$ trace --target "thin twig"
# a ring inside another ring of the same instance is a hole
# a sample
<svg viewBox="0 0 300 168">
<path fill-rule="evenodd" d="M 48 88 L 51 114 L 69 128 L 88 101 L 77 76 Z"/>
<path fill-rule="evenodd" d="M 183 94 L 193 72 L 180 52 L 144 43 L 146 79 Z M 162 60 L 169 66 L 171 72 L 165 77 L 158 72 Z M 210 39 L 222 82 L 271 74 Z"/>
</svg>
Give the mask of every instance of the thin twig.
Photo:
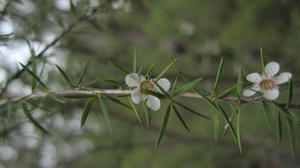
<svg viewBox="0 0 300 168">
<path fill-rule="evenodd" d="M 91 96 L 99 94 L 110 95 L 125 95 L 129 94 L 133 91 L 132 90 L 128 90 L 110 89 L 104 89 L 100 90 L 71 90 L 59 91 L 39 92 L 29 95 L 22 97 L 7 98 L 5 99 L 0 100 L 0 107 L 5 105 L 10 102 L 11 103 L 16 103 L 24 101 L 29 101 L 39 99 L 46 97 L 50 95 L 58 97 L 67 98 L 69 98 L 73 96 Z M 250 98 L 242 98 L 241 101 L 245 103 L 260 103 L 260 96 L 256 97 Z M 199 98 L 201 99 L 202 97 L 195 93 L 184 93 L 179 96 L 193 98 Z M 232 96 L 228 96 L 221 99 L 224 100 L 231 102 L 238 102 L 240 98 Z M 291 109 L 300 109 L 300 104 L 292 104 L 288 107 Z M 280 103 L 275 103 L 281 107 L 285 108 L 286 104 Z"/>
</svg>

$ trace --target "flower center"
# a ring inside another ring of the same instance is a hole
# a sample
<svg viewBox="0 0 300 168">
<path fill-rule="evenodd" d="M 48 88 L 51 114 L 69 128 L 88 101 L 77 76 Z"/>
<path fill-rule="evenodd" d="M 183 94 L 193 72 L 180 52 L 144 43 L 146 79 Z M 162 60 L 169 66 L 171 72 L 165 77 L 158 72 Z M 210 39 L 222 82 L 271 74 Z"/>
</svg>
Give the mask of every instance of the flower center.
<svg viewBox="0 0 300 168">
<path fill-rule="evenodd" d="M 147 94 L 147 90 L 152 90 L 150 91 L 154 90 L 155 86 L 150 80 L 147 80 L 140 83 L 140 89 L 141 93 L 146 94 Z"/>
<path fill-rule="evenodd" d="M 275 84 L 274 80 L 268 79 L 264 79 L 266 80 L 262 80 L 259 85 L 262 89 L 267 90 L 273 89 L 276 85 Z"/>
</svg>

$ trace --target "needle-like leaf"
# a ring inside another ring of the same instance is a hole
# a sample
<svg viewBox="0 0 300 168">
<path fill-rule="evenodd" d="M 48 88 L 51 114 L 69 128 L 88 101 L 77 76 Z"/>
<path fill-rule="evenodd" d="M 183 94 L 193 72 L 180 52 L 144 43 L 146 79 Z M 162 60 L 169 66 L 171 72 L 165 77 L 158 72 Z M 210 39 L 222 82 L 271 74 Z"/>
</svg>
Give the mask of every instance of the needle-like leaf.
<svg viewBox="0 0 300 168">
<path fill-rule="evenodd" d="M 125 75 L 129 74 L 129 71 L 127 70 L 123 67 L 122 66 L 111 61 L 109 61 L 109 64 L 113 65 L 114 67 L 125 74 Z"/>
<path fill-rule="evenodd" d="M 135 73 L 137 70 L 137 54 L 136 47 L 134 47 L 133 61 L 133 72 Z"/>
<path fill-rule="evenodd" d="M 26 116 L 32 124 L 42 131 L 43 133 L 50 134 L 50 132 L 49 132 L 36 120 L 34 118 L 31 114 L 31 110 L 29 110 L 26 104 L 27 103 L 23 103 L 23 109 Z"/>
<path fill-rule="evenodd" d="M 277 128 L 277 142 L 278 144 L 281 143 L 282 137 L 282 126 L 281 115 L 281 111 L 278 111 L 277 120 L 277 124 L 276 122 Z"/>
<path fill-rule="evenodd" d="M 70 78 L 69 77 L 65 72 L 59 65 L 55 64 L 55 65 L 65 80 L 69 85 L 72 89 L 73 87 L 73 85 Z"/>
<path fill-rule="evenodd" d="M 90 60 L 91 59 L 88 59 L 85 64 L 79 78 L 76 85 L 78 86 L 81 85 L 82 82 L 86 74 Z"/>
<path fill-rule="evenodd" d="M 216 90 L 218 86 L 221 76 L 221 75 L 223 68 L 223 56 L 220 61 L 218 70 L 214 85 L 212 93 L 212 95 L 215 95 Z"/>
<path fill-rule="evenodd" d="M 27 69 L 29 68 L 21 63 L 19 63 L 24 69 L 25 70 L 39 83 L 41 84 L 39 85 L 42 85 L 45 89 L 49 89 L 47 87 L 36 74 L 29 69 Z"/>
<path fill-rule="evenodd" d="M 290 118 L 286 117 L 287 121 L 287 125 L 289 137 L 289 141 L 291 149 L 292 155 L 294 158 L 295 154 L 295 140 L 296 142 L 295 137 L 295 130 L 294 123 Z"/>
<path fill-rule="evenodd" d="M 236 124 L 237 134 L 237 140 L 240 152 L 243 153 L 243 150 L 241 141 L 241 137 L 240 124 L 240 114 L 241 112 L 240 107 L 238 107 L 237 112 L 237 118 L 236 122 L 237 126 Z"/>
<path fill-rule="evenodd" d="M 271 117 L 272 119 L 271 114 L 271 110 L 269 106 L 266 101 L 262 100 L 261 103 L 263 110 L 265 114 L 265 116 L 269 125 L 271 125 L 272 120 Z"/>
<path fill-rule="evenodd" d="M 192 131 L 190 129 L 184 120 L 180 113 L 174 105 L 172 104 L 171 106 L 173 111 L 174 111 L 175 114 L 178 119 L 189 133 L 190 132 Z"/>
<path fill-rule="evenodd" d="M 150 109 L 148 108 L 145 101 L 142 101 L 142 104 L 146 119 L 146 125 L 149 126 L 150 126 L 152 117 Z"/>
<path fill-rule="evenodd" d="M 88 99 L 88 100 L 83 110 L 83 113 L 81 117 L 81 128 L 83 127 L 86 121 L 90 111 L 92 107 L 94 102 L 95 102 L 95 98 L 92 98 Z"/>
<path fill-rule="evenodd" d="M 198 78 L 200 79 L 197 79 L 188 83 L 175 91 L 172 96 L 174 97 L 179 95 L 189 90 L 190 89 L 191 89 L 199 83 L 203 78 Z"/>
<path fill-rule="evenodd" d="M 205 115 L 201 114 L 186 106 L 176 101 L 173 102 L 178 105 L 184 109 L 188 110 L 187 111 L 192 113 L 198 116 L 202 117 L 206 119 L 211 119 L 211 118 Z"/>
<path fill-rule="evenodd" d="M 122 102 L 118 99 L 114 98 L 115 97 L 109 96 L 107 95 L 106 97 L 110 100 L 122 106 L 132 110 L 132 109 L 133 108 L 128 105 Z"/>
<path fill-rule="evenodd" d="M 165 132 L 168 122 L 171 108 L 171 104 L 169 104 L 167 108 L 166 112 L 163 118 L 163 121 L 162 121 L 159 133 L 158 139 L 156 145 L 157 148 L 161 142 L 163 136 Z"/>
<path fill-rule="evenodd" d="M 140 114 L 137 109 L 130 97 L 128 97 L 130 103 L 133 111 L 139 122 L 142 124 L 142 122 Z"/>
<path fill-rule="evenodd" d="M 98 99 L 101 110 L 103 114 L 104 121 L 111 134 L 114 135 L 114 131 L 112 123 L 109 112 L 108 111 L 103 99 L 102 96 L 98 96 Z"/>
</svg>

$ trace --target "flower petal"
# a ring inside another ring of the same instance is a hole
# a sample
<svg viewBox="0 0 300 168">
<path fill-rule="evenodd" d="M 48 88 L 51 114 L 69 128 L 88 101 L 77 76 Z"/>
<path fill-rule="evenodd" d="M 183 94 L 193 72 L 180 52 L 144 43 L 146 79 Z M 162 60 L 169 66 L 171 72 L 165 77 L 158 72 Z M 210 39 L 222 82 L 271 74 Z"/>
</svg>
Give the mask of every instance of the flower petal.
<svg viewBox="0 0 300 168">
<path fill-rule="evenodd" d="M 134 87 L 138 86 L 138 85 L 140 81 L 139 75 L 136 73 L 130 73 L 132 74 L 128 74 L 125 78 L 125 81 L 128 86 L 130 87 Z"/>
<path fill-rule="evenodd" d="M 263 92 L 263 95 L 266 99 L 271 100 L 276 100 L 279 96 L 279 90 L 277 89 L 273 89 L 271 90 L 267 90 Z"/>
<path fill-rule="evenodd" d="M 278 73 L 280 68 L 280 65 L 276 62 L 271 62 L 267 64 L 265 68 L 265 72 L 268 77 L 272 77 Z"/>
<path fill-rule="evenodd" d="M 246 77 L 248 81 L 252 82 L 253 83 L 259 83 L 262 79 L 260 75 L 261 74 L 256 73 L 252 73 L 248 75 L 246 76 L 248 77 Z"/>
<path fill-rule="evenodd" d="M 276 84 L 282 84 L 287 82 L 292 78 L 292 74 L 288 72 L 282 72 L 284 73 L 280 73 L 276 79 Z"/>
<path fill-rule="evenodd" d="M 165 78 L 162 78 L 157 81 L 158 85 L 162 87 L 165 91 L 168 91 L 170 89 L 170 85 L 171 85 L 169 80 Z"/>
<path fill-rule="evenodd" d="M 244 89 L 243 95 L 247 97 L 249 97 L 253 96 L 256 92 L 250 89 L 246 89 L 245 91 Z"/>
<path fill-rule="evenodd" d="M 154 111 L 155 111 L 159 110 L 161 103 L 160 105 L 160 101 L 157 97 L 150 95 L 149 96 L 147 102 L 147 106 Z"/>
<path fill-rule="evenodd" d="M 138 89 L 134 89 L 131 94 L 131 98 L 132 100 L 135 104 L 139 104 L 141 102 L 142 96 L 142 95 L 139 89 L 137 88 Z"/>
</svg>

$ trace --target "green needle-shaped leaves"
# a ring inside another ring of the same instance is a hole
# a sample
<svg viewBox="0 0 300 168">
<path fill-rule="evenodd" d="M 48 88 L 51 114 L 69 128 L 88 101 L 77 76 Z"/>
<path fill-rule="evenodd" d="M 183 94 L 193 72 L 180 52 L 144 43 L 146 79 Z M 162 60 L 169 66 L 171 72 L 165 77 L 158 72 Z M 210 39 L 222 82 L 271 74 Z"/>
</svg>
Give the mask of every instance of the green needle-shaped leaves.
<svg viewBox="0 0 300 168">
<path fill-rule="evenodd" d="M 287 126 L 289 137 L 289 141 L 292 153 L 293 158 L 295 154 L 295 130 L 294 123 L 290 118 L 286 117 L 287 121 Z"/>
<path fill-rule="evenodd" d="M 39 77 L 26 66 L 21 63 L 19 63 L 24 69 L 25 70 L 35 79 L 38 83 L 46 89 L 47 89 L 47 86 L 41 81 L 40 77 Z"/>
<path fill-rule="evenodd" d="M 263 50 L 264 49 L 260 48 L 260 56 L 262 68 L 262 70 L 265 74 L 265 59 L 263 54 Z"/>
<path fill-rule="evenodd" d="M 156 77 L 156 79 L 160 79 L 163 75 L 165 75 L 166 72 L 175 64 L 176 60 L 172 61 L 160 74 Z"/>
<path fill-rule="evenodd" d="M 141 117 L 140 114 L 137 109 L 130 97 L 128 97 L 130 103 L 133 111 L 139 122 L 142 123 Z"/>
<path fill-rule="evenodd" d="M 271 114 L 271 110 L 269 106 L 266 101 L 262 100 L 261 102 L 263 110 L 267 120 L 268 124 L 271 125 L 272 120 L 271 117 L 272 119 Z"/>
<path fill-rule="evenodd" d="M 243 150 L 241 141 L 241 137 L 240 124 L 240 116 L 241 112 L 240 107 L 238 107 L 237 112 L 236 126 L 237 132 L 237 141 L 239 148 L 240 152 L 243 153 Z"/>
<path fill-rule="evenodd" d="M 23 109 L 26 116 L 32 124 L 42 131 L 43 133 L 50 134 L 50 132 L 49 132 L 36 120 L 34 118 L 31 114 L 31 110 L 29 110 L 25 102 L 23 105 Z"/>
<path fill-rule="evenodd" d="M 200 79 L 197 79 L 188 83 L 175 91 L 172 96 L 174 97 L 183 93 L 189 90 L 190 89 L 191 89 L 199 83 L 202 79 L 203 78 L 198 78 Z"/>
<path fill-rule="evenodd" d="M 88 67 L 89 63 L 89 59 L 88 59 L 85 64 L 79 78 L 76 85 L 78 86 L 81 85 L 82 81 L 84 78 L 86 74 Z"/>
<path fill-rule="evenodd" d="M 291 79 L 289 82 L 289 92 L 287 104 L 286 109 L 288 109 L 291 103 L 293 96 L 293 82 Z"/>
<path fill-rule="evenodd" d="M 73 85 L 70 78 L 69 77 L 65 72 L 60 66 L 56 64 L 56 66 L 59 71 L 65 80 L 72 89 L 73 87 Z"/>
<path fill-rule="evenodd" d="M 132 109 L 132 107 L 120 101 L 120 100 L 113 97 L 107 95 L 106 97 L 113 102 L 120 105 L 129 109 Z"/>
<path fill-rule="evenodd" d="M 214 95 L 218 86 L 221 76 L 221 75 L 223 68 L 223 56 L 220 61 L 218 70 L 214 85 L 212 93 L 212 95 Z"/>
<path fill-rule="evenodd" d="M 129 71 L 127 70 L 123 67 L 122 66 L 111 61 L 108 61 L 110 62 L 108 63 L 112 65 L 121 72 L 125 74 L 125 75 L 129 74 Z"/>
<path fill-rule="evenodd" d="M 103 114 L 104 121 L 111 134 L 114 135 L 114 130 L 113 128 L 111 119 L 108 111 L 103 99 L 101 95 L 99 96 L 98 97 L 99 104 Z"/>
<path fill-rule="evenodd" d="M 199 113 L 188 107 L 176 101 L 173 102 L 175 103 L 184 109 L 188 110 L 187 111 L 192 113 L 196 115 L 206 119 L 211 119 L 209 117 Z"/>
<path fill-rule="evenodd" d="M 134 47 L 133 61 L 133 72 L 135 73 L 137 70 L 137 54 L 136 47 Z"/>
<path fill-rule="evenodd" d="M 158 139 L 156 145 L 157 148 L 161 142 L 163 136 L 165 132 L 168 122 L 171 108 L 171 104 L 169 104 L 167 108 L 166 112 L 163 118 L 163 121 L 162 121 L 159 133 Z"/>
<path fill-rule="evenodd" d="M 150 126 L 152 117 L 150 109 L 148 108 L 145 101 L 142 101 L 142 104 L 144 112 L 146 119 L 146 125 L 149 126 Z"/>
<path fill-rule="evenodd" d="M 277 126 L 276 130 L 277 132 L 277 142 L 278 144 L 281 143 L 282 137 L 282 124 L 281 115 L 281 111 L 278 111 L 277 120 L 276 124 Z"/>
<path fill-rule="evenodd" d="M 174 111 L 175 114 L 178 119 L 189 133 L 190 131 L 191 133 L 190 129 L 182 117 L 180 113 L 174 105 L 172 104 L 171 106 L 173 111 Z"/>
<path fill-rule="evenodd" d="M 88 99 L 88 100 L 83 110 L 83 113 L 81 117 L 81 128 L 83 127 L 86 121 L 90 111 L 92 107 L 94 102 L 95 102 L 95 98 L 92 98 Z"/>
</svg>

